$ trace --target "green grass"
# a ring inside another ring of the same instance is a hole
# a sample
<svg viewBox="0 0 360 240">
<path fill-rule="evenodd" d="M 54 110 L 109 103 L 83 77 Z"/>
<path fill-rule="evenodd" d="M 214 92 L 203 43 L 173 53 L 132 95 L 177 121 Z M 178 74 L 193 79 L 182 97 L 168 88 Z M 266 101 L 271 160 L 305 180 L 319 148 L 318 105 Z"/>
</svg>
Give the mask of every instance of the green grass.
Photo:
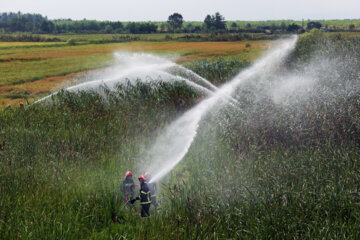
<svg viewBox="0 0 360 240">
<path fill-rule="evenodd" d="M 251 47 L 245 47 L 245 42 L 228 42 L 220 44 L 213 42 L 177 42 L 173 41 L 161 42 L 137 42 L 92 44 L 82 43 L 72 46 L 65 43 L 20 43 L 6 42 L 0 44 L 0 70 L 2 74 L 0 76 L 0 104 L 5 107 L 8 103 L 15 104 L 14 98 L 6 97 L 12 95 L 17 95 L 21 92 L 26 91 L 30 93 L 29 99 L 35 99 L 42 95 L 46 92 L 50 92 L 59 87 L 63 82 L 72 78 L 74 73 L 79 73 L 89 70 L 101 68 L 112 64 L 114 59 L 112 53 L 116 51 L 127 51 L 148 52 L 160 55 L 169 55 L 178 56 L 177 63 L 184 63 L 206 58 L 219 57 L 225 55 L 239 57 L 248 61 L 252 61 L 268 46 L 268 41 L 251 41 Z"/>
<path fill-rule="evenodd" d="M 344 26 L 348 27 L 349 24 L 359 25 L 360 21 L 360 19 L 346 19 L 340 20 L 342 19 L 335 20 L 337 19 L 331 20 L 325 20 L 317 19 L 319 20 L 310 19 L 312 20 L 305 19 L 304 21 L 300 20 L 293 20 L 285 19 L 283 20 L 277 20 L 257 21 L 228 21 L 228 26 L 229 28 L 232 22 L 236 22 L 238 26 L 244 27 L 248 24 L 250 24 L 253 26 L 260 26 L 258 25 L 266 26 L 277 25 L 281 25 L 281 23 L 285 23 L 287 25 L 294 23 L 295 23 L 301 26 L 303 22 L 305 26 L 306 27 L 307 22 L 314 21 L 319 22 L 323 25 L 332 26 L 337 26 L 341 27 Z"/>
<path fill-rule="evenodd" d="M 263 95 L 258 99 L 253 96 L 253 84 L 257 86 L 255 80 L 241 87 L 238 97 L 243 111 L 236 111 L 232 108 L 224 108 L 217 114 L 211 114 L 201 122 L 197 137 L 183 161 L 165 178 L 159 183 L 161 190 L 160 198 L 161 210 L 157 212 L 152 209 L 152 216 L 147 219 L 139 219 L 139 204 L 134 206 L 135 213 L 121 201 L 123 197 L 119 189 L 125 171 L 130 169 L 137 175 L 142 174 L 136 168 L 141 152 L 167 124 L 204 97 L 186 84 L 162 82 L 147 84 L 123 85 L 112 91 L 105 89 L 102 95 L 92 92 L 69 93 L 61 92 L 49 102 L 43 104 L 27 105 L 23 109 L 14 107 L 0 110 L 0 219 L 0 238 L 5 239 L 219 239 L 356 239 L 360 236 L 360 190 L 359 111 L 358 107 L 359 95 L 337 95 L 329 102 L 315 95 L 302 104 L 291 106 L 277 105 Z M 328 46 L 338 46 L 327 53 L 348 56 L 349 52 L 357 52 L 358 46 L 356 39 L 339 39 L 312 33 L 300 39 L 296 50 L 284 67 L 297 70 L 312 58 L 306 50 L 330 51 Z M 247 63 L 242 58 L 216 58 L 192 62 L 188 67 L 203 75 L 210 71 L 214 81 L 224 82 Z M 357 67 L 353 71 L 338 71 L 348 84 L 356 84 L 357 78 L 348 77 L 358 71 Z M 324 89 L 336 94 L 340 87 L 329 83 Z M 179 105 L 179 97 L 185 101 L 185 105 Z"/>
<path fill-rule="evenodd" d="M 96 68 L 106 66 L 112 62 L 111 56 L 107 55 L 93 55 L 89 56 L 69 57 L 53 59 L 38 60 L 33 62 L 13 61 L 11 63 L 11 68 L 5 64 L 0 66 L 0 70 L 3 74 L 0 80 L 0 86 L 5 85 L 14 85 L 22 83 L 34 81 L 49 77 L 55 76 L 59 76 L 82 71 L 90 70 Z"/>
<path fill-rule="evenodd" d="M 40 238 L 63 239 L 86 238 L 103 239 L 124 237 L 132 239 L 169 239 L 178 238 L 182 239 L 239 238 L 250 239 L 267 237 L 272 238 L 291 238 L 295 236 L 301 238 L 356 238 L 358 232 L 359 202 L 358 189 L 359 150 L 351 146 L 319 146 L 303 151 L 284 150 L 280 151 L 250 151 L 247 156 L 238 156 L 211 125 L 202 125 L 197 139 L 184 162 L 162 182 L 161 211 L 156 213 L 149 219 L 139 219 L 139 205 L 135 213 L 122 203 L 122 196 L 119 188 L 125 171 L 133 168 L 141 144 L 159 128 L 176 115 L 173 96 L 178 92 L 189 93 L 189 89 L 182 85 L 171 87 L 166 84 L 147 98 L 139 99 L 138 90 L 145 88 L 140 85 L 134 90 L 126 89 L 122 99 L 113 98 L 110 105 L 95 95 L 83 94 L 78 96 L 65 94 L 58 98 L 59 103 L 46 106 L 34 106 L 24 109 L 2 111 L 1 119 L 6 121 L 1 134 L 7 137 L 1 164 L 1 191 L 7 193 L 1 197 L 1 214 L 0 231 L 3 238 Z M 156 102 L 160 93 L 164 102 Z M 155 114 L 160 110 L 162 114 Z"/>
<path fill-rule="evenodd" d="M 217 58 L 200 60 L 185 64 L 186 67 L 195 72 L 199 74 L 206 79 L 218 85 L 223 83 L 228 80 L 232 79 L 235 75 L 239 73 L 240 69 L 242 69 L 250 65 L 250 62 L 247 61 L 246 58 L 237 56 L 233 57 L 223 58 L 219 57 Z"/>
<path fill-rule="evenodd" d="M 141 34 L 45 34 L 37 35 L 19 34 L 0 34 L 0 41 L 5 42 L 40 42 L 46 45 L 58 45 L 62 43 L 66 44 L 70 39 L 78 44 L 87 44 L 98 43 L 96 44 L 108 43 L 141 41 L 158 42 L 162 42 L 171 40 L 174 41 L 228 41 L 251 40 L 268 40 L 276 38 L 262 33 L 241 34 L 239 33 L 214 34 L 208 33 L 163 33 Z M 277 38 L 282 36 L 280 34 Z"/>
<path fill-rule="evenodd" d="M 147 40 L 155 41 L 164 40 L 166 39 L 166 36 L 179 37 L 186 35 L 184 34 L 171 34 L 159 33 L 157 34 L 63 34 L 51 35 L 53 34 L 44 35 L 44 37 L 50 38 L 55 37 L 59 38 L 61 40 L 66 41 L 70 39 L 73 39 L 80 42 L 84 42 L 100 40 L 111 40 L 115 38 L 115 39 L 121 37 L 135 37 L 142 41 Z"/>
<path fill-rule="evenodd" d="M 83 71 L 106 66 L 111 63 L 113 56 L 110 54 L 96 54 L 97 51 L 102 52 L 104 47 L 106 52 L 106 48 L 116 47 L 110 45 L 98 47 L 98 45 L 93 46 L 87 46 L 63 47 L 55 49 L 41 48 L 31 48 L 26 52 L 22 49 L 6 49 L 2 51 L 4 55 L 2 59 L 3 61 L 0 65 L 0 70 L 2 73 L 0 77 L 0 86 L 23 83 L 31 81 L 38 80 L 48 77 L 65 75 L 71 73 Z M 93 53 L 90 56 L 86 51 L 90 48 Z M 154 45 L 155 52 L 160 52 L 164 55 L 164 50 L 157 51 Z M 165 53 L 177 53 L 173 51 L 166 51 Z M 55 54 L 53 55 L 49 54 L 49 50 Z M 191 52 L 183 55 L 195 54 Z M 72 51 L 75 51 L 75 56 L 73 56 Z M 123 47 L 118 45 L 119 48 Z"/>
</svg>

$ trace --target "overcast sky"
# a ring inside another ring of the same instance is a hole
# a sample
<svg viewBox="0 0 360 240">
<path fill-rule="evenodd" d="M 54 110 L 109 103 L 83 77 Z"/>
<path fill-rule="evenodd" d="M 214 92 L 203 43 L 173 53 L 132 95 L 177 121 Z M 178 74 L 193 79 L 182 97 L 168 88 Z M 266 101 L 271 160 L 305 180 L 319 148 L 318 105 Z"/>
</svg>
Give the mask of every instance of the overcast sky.
<svg viewBox="0 0 360 240">
<path fill-rule="evenodd" d="M 207 14 L 213 14 L 218 11 L 224 16 L 226 20 L 268 20 L 291 19 L 297 20 L 306 19 L 349 19 L 360 18 L 360 0 L 243 0 L 180 0 L 72 0 L 0 0 L 0 12 L 15 12 L 20 11 L 24 13 L 39 13 L 46 16 L 50 19 L 66 18 L 77 19 L 85 19 L 131 21 L 165 21 L 169 15 L 175 12 L 181 13 L 185 21 L 203 21 Z"/>
</svg>

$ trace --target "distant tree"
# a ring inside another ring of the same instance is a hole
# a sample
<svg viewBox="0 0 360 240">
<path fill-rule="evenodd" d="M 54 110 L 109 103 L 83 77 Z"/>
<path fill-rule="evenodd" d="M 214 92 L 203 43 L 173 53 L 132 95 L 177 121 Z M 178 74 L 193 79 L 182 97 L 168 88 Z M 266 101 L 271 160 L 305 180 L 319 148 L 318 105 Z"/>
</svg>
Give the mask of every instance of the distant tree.
<svg viewBox="0 0 360 240">
<path fill-rule="evenodd" d="M 21 32 L 44 33 L 85 33 L 116 32 L 123 32 L 124 28 L 122 23 L 118 21 L 114 22 L 106 21 L 86 20 L 86 19 L 74 21 L 75 20 L 67 19 L 49 20 L 45 17 L 39 14 L 24 14 L 20 12 L 15 13 L 9 12 L 11 13 L 0 13 L 0 27 L 1 31 L 6 32 Z M 148 25 L 145 27 L 149 27 Z"/>
<path fill-rule="evenodd" d="M 182 15 L 178 13 L 175 13 L 173 14 L 168 17 L 168 21 L 167 21 L 170 26 L 171 26 L 172 30 L 181 29 L 183 23 L 183 19 Z"/>
<path fill-rule="evenodd" d="M 160 32 L 166 32 L 168 29 L 168 24 L 163 23 L 161 24 L 160 25 Z"/>
<path fill-rule="evenodd" d="M 194 32 L 194 26 L 190 23 L 186 25 L 185 28 L 186 32 L 190 33 Z"/>
<path fill-rule="evenodd" d="M 202 31 L 201 26 L 195 26 L 193 32 L 201 32 Z"/>
<path fill-rule="evenodd" d="M 121 22 L 117 21 L 118 22 L 109 22 L 109 23 L 113 29 L 123 29 L 123 24 Z"/>
<path fill-rule="evenodd" d="M 224 17 L 218 12 L 216 12 L 215 15 L 207 15 L 205 19 L 204 20 L 204 25 L 207 30 L 210 31 L 216 30 L 217 31 L 222 30 L 226 30 L 226 22 Z"/>
<path fill-rule="evenodd" d="M 293 23 L 289 25 L 288 25 L 286 30 L 288 31 L 286 32 L 295 32 L 299 30 L 300 28 L 301 30 L 301 26 L 298 25 L 294 23 Z"/>
<path fill-rule="evenodd" d="M 214 25 L 213 22 L 213 17 L 212 19 L 211 15 L 207 15 L 204 20 L 204 24 L 207 29 L 209 29 Z"/>
<path fill-rule="evenodd" d="M 238 29 L 238 24 L 237 26 L 236 22 L 232 22 L 230 26 L 230 27 L 229 31 L 232 32 L 236 32 Z"/>
<path fill-rule="evenodd" d="M 323 25 L 319 22 L 318 22 L 311 21 L 307 23 L 307 30 L 310 30 L 314 28 L 320 29 L 322 26 Z"/>
<path fill-rule="evenodd" d="M 126 27 L 127 31 L 134 34 L 138 34 L 153 33 L 157 31 L 157 25 L 152 23 L 146 23 L 130 22 Z"/>
<path fill-rule="evenodd" d="M 257 28 L 255 29 L 263 30 L 261 31 L 270 30 L 270 26 L 268 25 L 259 25 L 255 27 Z"/>
<path fill-rule="evenodd" d="M 130 22 L 126 25 L 128 26 L 126 27 L 129 32 L 134 34 L 138 33 L 138 28 L 136 23 L 134 22 Z"/>
<path fill-rule="evenodd" d="M 222 15 L 221 16 L 219 12 L 216 12 L 215 15 L 215 26 L 217 30 L 226 30 L 226 24 L 225 19 Z"/>
<path fill-rule="evenodd" d="M 354 24 L 350 24 L 349 26 L 349 30 L 353 31 L 355 29 L 355 25 Z"/>
<path fill-rule="evenodd" d="M 274 32 L 279 28 L 276 24 L 272 23 L 270 26 L 270 30 L 273 32 Z"/>
<path fill-rule="evenodd" d="M 113 29 L 111 25 L 106 25 L 104 31 L 106 33 L 112 33 L 113 31 Z"/>
<path fill-rule="evenodd" d="M 40 30 L 45 33 L 52 33 L 54 31 L 55 27 L 55 26 L 51 21 L 45 20 L 41 23 L 40 28 Z"/>
<path fill-rule="evenodd" d="M 15 13 L 11 12 L 9 13 L 0 13 L 0 28 L 2 28 L 4 32 L 14 32 L 18 31 L 27 32 L 40 32 L 40 26 L 43 21 L 47 21 L 47 19 L 43 17 L 39 14 L 24 14 L 20 12 Z M 49 26 L 51 31 L 54 30 L 54 26 Z"/>
<path fill-rule="evenodd" d="M 280 28 L 283 33 L 285 31 L 287 27 L 286 28 L 286 23 L 285 22 L 281 22 Z"/>
<path fill-rule="evenodd" d="M 157 32 L 158 27 L 157 25 L 153 23 L 148 22 L 146 23 L 139 23 L 139 33 L 153 33 Z"/>
</svg>

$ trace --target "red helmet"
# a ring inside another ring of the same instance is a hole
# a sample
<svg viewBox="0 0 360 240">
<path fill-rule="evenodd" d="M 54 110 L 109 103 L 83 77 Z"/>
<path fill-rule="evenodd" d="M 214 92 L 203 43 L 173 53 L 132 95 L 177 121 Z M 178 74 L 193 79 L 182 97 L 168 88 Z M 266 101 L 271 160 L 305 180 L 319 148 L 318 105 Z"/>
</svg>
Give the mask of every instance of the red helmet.
<svg viewBox="0 0 360 240">
<path fill-rule="evenodd" d="M 144 175 L 140 175 L 138 179 L 140 180 L 141 179 L 145 182 L 146 181 L 146 177 Z"/>
<path fill-rule="evenodd" d="M 132 176 L 132 172 L 131 171 L 127 171 L 125 175 L 125 177 Z"/>
</svg>

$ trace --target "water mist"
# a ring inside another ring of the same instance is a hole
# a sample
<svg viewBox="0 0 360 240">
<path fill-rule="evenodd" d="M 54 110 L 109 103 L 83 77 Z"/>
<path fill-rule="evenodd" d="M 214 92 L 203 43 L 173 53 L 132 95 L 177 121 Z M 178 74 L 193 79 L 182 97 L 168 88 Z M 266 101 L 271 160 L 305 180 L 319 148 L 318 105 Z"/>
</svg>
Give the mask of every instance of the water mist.
<svg viewBox="0 0 360 240">
<path fill-rule="evenodd" d="M 262 57 L 251 66 L 240 73 L 232 80 L 216 90 L 214 94 L 204 100 L 170 124 L 157 138 L 154 143 L 141 158 L 145 163 L 146 169 L 140 169 L 144 171 L 150 171 L 153 175 L 152 181 L 156 181 L 162 178 L 176 166 L 184 157 L 188 151 L 196 135 L 199 124 L 204 115 L 210 111 L 216 104 L 224 102 L 220 100 L 231 96 L 241 83 L 252 78 L 261 77 L 262 75 L 269 74 L 279 67 L 290 53 L 296 47 L 297 35 L 288 39 L 279 41 L 277 46 Z"/>
<path fill-rule="evenodd" d="M 113 54 L 115 59 L 113 66 L 106 68 L 106 69 L 89 74 L 87 74 L 85 78 L 78 79 L 80 83 L 65 88 L 65 90 L 73 92 L 90 90 L 95 91 L 101 91 L 101 87 L 105 87 L 113 90 L 118 84 L 133 83 L 137 81 L 147 82 L 154 81 L 182 81 L 196 89 L 207 94 L 212 94 L 212 92 L 217 90 L 217 87 L 207 80 L 194 72 L 181 66 L 166 58 L 146 53 L 139 53 L 117 52 Z M 41 102 L 56 94 L 56 91 L 54 93 L 35 102 Z"/>
</svg>

